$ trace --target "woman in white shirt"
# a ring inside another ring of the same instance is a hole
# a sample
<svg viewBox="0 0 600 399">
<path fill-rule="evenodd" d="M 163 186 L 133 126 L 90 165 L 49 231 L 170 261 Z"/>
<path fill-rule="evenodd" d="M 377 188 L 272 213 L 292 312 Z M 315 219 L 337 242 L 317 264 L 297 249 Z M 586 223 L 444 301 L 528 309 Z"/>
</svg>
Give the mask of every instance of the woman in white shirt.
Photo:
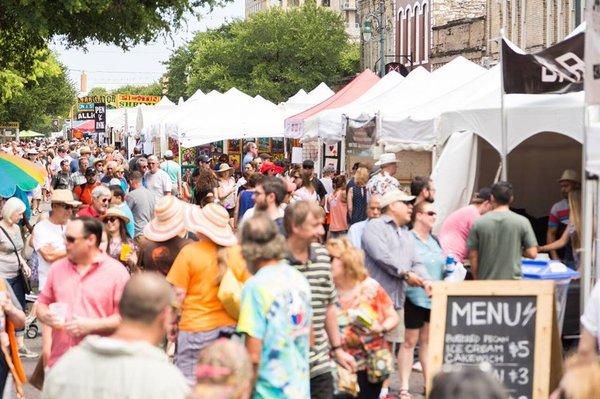
<svg viewBox="0 0 600 399">
<path fill-rule="evenodd" d="M 312 180 L 313 176 L 312 171 L 308 170 L 302 170 L 300 173 L 301 184 L 299 189 L 296 190 L 293 194 L 294 200 L 299 201 L 303 200 L 308 201 L 318 201 L 318 197 L 315 186 Z"/>
<path fill-rule="evenodd" d="M 237 186 L 235 180 L 231 175 L 232 168 L 226 163 L 221 163 L 221 164 L 216 172 L 218 177 L 218 187 L 217 191 L 218 199 L 228 212 L 231 218 L 233 218 L 236 204 L 236 198 Z"/>
</svg>

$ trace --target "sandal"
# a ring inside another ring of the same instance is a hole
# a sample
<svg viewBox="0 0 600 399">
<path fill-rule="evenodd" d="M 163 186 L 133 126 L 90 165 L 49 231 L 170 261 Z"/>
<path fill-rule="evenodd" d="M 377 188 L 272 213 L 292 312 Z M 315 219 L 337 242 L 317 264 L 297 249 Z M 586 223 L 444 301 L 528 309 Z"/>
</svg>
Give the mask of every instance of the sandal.
<svg viewBox="0 0 600 399">
<path fill-rule="evenodd" d="M 399 393 L 398 399 L 412 399 L 412 395 L 410 393 L 408 389 L 401 389 Z"/>
</svg>

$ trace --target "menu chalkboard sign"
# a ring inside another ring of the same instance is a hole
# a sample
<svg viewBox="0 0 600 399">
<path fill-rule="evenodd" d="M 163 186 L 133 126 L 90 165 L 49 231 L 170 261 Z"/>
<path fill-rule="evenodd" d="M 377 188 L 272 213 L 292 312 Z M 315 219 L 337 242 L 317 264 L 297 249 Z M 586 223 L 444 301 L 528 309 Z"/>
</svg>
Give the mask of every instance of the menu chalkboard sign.
<svg viewBox="0 0 600 399">
<path fill-rule="evenodd" d="M 485 363 L 491 366 L 493 375 L 501 381 L 512 399 L 528 399 L 547 398 L 554 384 L 558 383 L 561 357 L 558 336 L 554 320 L 553 282 L 495 281 L 468 281 L 461 283 L 439 283 L 435 285 L 432 301 L 430 352 L 432 369 L 431 376 L 444 365 L 477 366 Z M 557 363 L 557 367 L 551 367 L 552 362 Z"/>
</svg>

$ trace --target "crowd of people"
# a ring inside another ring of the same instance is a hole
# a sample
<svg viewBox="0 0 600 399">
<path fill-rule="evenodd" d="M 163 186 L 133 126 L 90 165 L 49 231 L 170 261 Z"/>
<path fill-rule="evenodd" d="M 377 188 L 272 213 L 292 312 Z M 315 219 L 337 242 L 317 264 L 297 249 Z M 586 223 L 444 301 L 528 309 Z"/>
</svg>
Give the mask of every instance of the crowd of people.
<svg viewBox="0 0 600 399">
<path fill-rule="evenodd" d="M 9 350 L 0 363 L 0 393 L 9 379 L 19 395 L 26 380 L 19 357 L 40 357 L 38 368 L 45 376 L 43 398 L 324 398 L 412 398 L 411 373 L 418 369 L 429 379 L 429 331 L 432 283 L 443 280 L 448 255 L 469 266 L 468 279 L 502 280 L 521 279 L 521 257 L 535 258 L 543 250 L 577 268 L 580 231 L 579 179 L 575 172 L 567 170 L 559 180 L 564 199 L 551 209 L 547 245 L 539 246 L 529 220 L 510 209 L 514 196 L 512 185 L 506 181 L 478 189 L 469 205 L 438 221 L 435 184 L 429 176 L 416 176 L 405 189 L 395 177 L 398 162 L 395 153 L 382 153 L 372 167 L 357 162 L 347 176 L 327 167 L 318 179 L 313 160 L 296 165 L 259 153 L 255 142 L 247 143 L 240 171 L 233 169 L 225 155 L 216 161 L 204 153 L 197 158 L 194 168 L 183 174 L 171 151 L 145 157 L 137 146 L 129 157 L 125 150 L 99 146 L 90 141 L 37 141 L 7 144 L 0 151 L 25 158 L 47 171 L 47 181 L 29 193 L 17 189 L 12 198 L 3 199 L 0 226 L 0 305 L 4 310 L 0 343 Z M 436 376 L 430 398 L 502 398 L 508 396 L 483 372 L 456 369 Z M 600 334 L 600 287 L 596 287 L 582 321 L 581 358 L 594 356 Z M 43 353 L 33 353 L 24 345 L 23 329 L 37 320 L 42 325 Z M 470 378 L 482 382 L 478 389 L 447 388 Z M 39 295 L 32 307 L 25 303 L 31 281 Z M 391 392 L 390 377 L 397 370 L 399 392 Z M 567 247 L 566 256 L 553 251 Z M 439 236 L 432 233 L 439 223 Z"/>
</svg>

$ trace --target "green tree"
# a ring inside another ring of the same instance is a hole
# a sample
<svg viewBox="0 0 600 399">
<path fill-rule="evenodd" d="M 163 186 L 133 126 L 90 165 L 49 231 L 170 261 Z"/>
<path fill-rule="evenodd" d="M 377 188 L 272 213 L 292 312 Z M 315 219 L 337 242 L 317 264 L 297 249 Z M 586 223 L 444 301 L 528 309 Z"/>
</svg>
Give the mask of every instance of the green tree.
<svg viewBox="0 0 600 399">
<path fill-rule="evenodd" d="M 106 88 L 102 87 L 94 87 L 88 91 L 87 96 L 106 96 L 110 94 L 108 90 Z"/>
<path fill-rule="evenodd" d="M 165 62 L 167 69 L 166 77 L 168 77 L 167 90 L 167 96 L 175 100 L 179 99 L 181 97 L 187 98 L 187 81 L 189 70 L 189 66 L 192 60 L 192 55 L 189 49 L 189 46 L 185 45 L 175 50 L 167 62 Z"/>
<path fill-rule="evenodd" d="M 53 131 L 52 122 L 53 118 L 64 118 L 68 117 L 71 106 L 75 104 L 76 94 L 73 84 L 69 80 L 66 68 L 55 59 L 54 55 L 50 55 L 46 61 L 53 69 L 59 70 L 57 74 L 45 75 L 38 78 L 34 81 L 27 82 L 24 87 L 7 101 L 0 104 L 0 121 L 19 121 L 21 130 L 30 129 L 44 133 Z"/>
<path fill-rule="evenodd" d="M 147 95 L 162 96 L 162 87 L 160 83 L 156 82 L 148 85 L 126 85 L 110 91 L 110 94 L 114 95 L 119 94 L 126 94 Z"/>
<path fill-rule="evenodd" d="M 324 7 L 317 7 L 313 0 L 300 7 L 285 11 L 277 7 L 253 15 L 245 21 L 235 21 L 216 30 L 199 33 L 187 46 L 192 58 L 187 63 L 182 48 L 169 60 L 168 69 L 169 84 L 174 81 L 187 82 L 187 96 L 199 89 L 205 92 L 215 89 L 222 92 L 234 86 L 251 95 L 260 95 L 274 102 L 282 102 L 301 88 L 308 89 L 323 81 L 329 84 L 335 84 L 359 71 L 359 49 L 350 43 L 344 29 L 344 22 L 340 13 Z"/>
<path fill-rule="evenodd" d="M 40 69 L 36 62 L 45 58 L 39 53 L 47 50 L 47 43 L 51 40 L 56 39 L 68 46 L 84 47 L 90 42 L 114 44 L 126 49 L 137 44 L 151 42 L 161 33 L 169 33 L 180 28 L 187 12 L 194 14 L 194 9 L 201 6 L 213 6 L 224 3 L 229 0 L 80 0 L 39 1 L 0 0 L 0 102 L 5 101 L 28 83 L 46 72 L 44 68 Z"/>
</svg>

